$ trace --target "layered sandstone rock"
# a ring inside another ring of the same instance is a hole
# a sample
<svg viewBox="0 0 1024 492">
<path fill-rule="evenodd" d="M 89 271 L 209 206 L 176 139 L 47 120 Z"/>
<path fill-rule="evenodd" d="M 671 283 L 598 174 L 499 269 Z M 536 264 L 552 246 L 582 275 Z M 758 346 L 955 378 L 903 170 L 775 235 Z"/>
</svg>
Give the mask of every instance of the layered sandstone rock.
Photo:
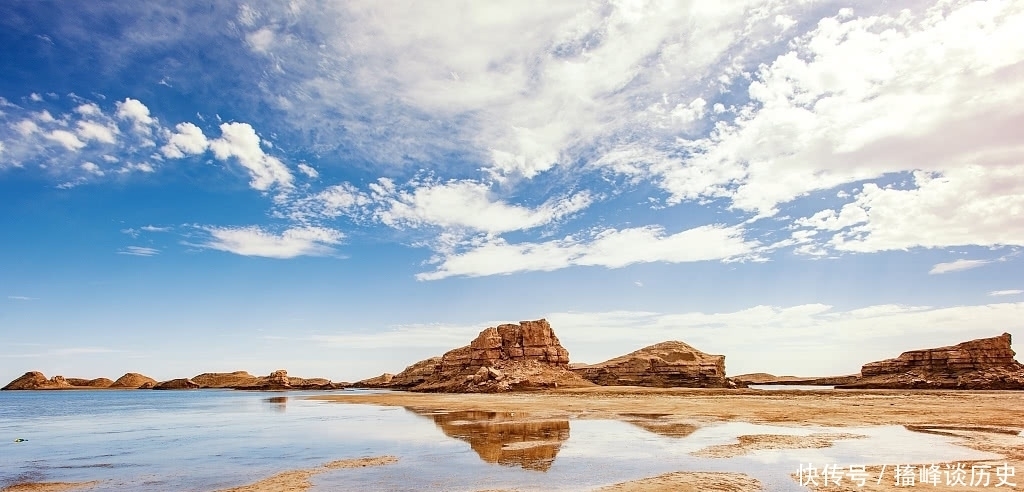
<svg viewBox="0 0 1024 492">
<path fill-rule="evenodd" d="M 442 357 L 432 357 L 409 366 L 401 372 L 397 374 L 385 373 L 376 377 L 357 382 L 355 386 L 363 388 L 382 388 L 405 389 L 412 388 L 423 383 L 429 379 L 435 372 L 440 371 Z"/>
<path fill-rule="evenodd" d="M 67 378 L 66 381 L 70 384 L 75 387 L 102 388 L 108 388 L 115 382 L 109 379 L 100 377 L 102 378 L 91 379 L 73 378 Z"/>
<path fill-rule="evenodd" d="M 573 371 L 590 381 L 600 385 L 620 385 L 666 387 L 728 387 L 729 383 L 725 377 L 724 356 L 706 354 L 682 342 L 676 341 L 665 341 L 598 364 L 574 368 Z"/>
<path fill-rule="evenodd" d="M 968 341 L 952 346 L 909 351 L 896 358 L 865 364 L 862 368 L 860 377 L 850 383 L 836 386 L 838 388 L 934 388 L 957 389 L 1024 389 L 1024 366 L 1015 360 L 1015 354 L 1011 346 L 1011 334 L 1005 333 L 996 337 Z"/>
<path fill-rule="evenodd" d="M 418 391 L 475 392 L 489 392 L 564 386 L 585 386 L 591 384 L 568 370 L 569 355 L 545 319 L 533 321 L 523 321 L 518 324 L 505 324 L 483 330 L 469 345 L 450 350 L 443 355 L 415 363 L 396 375 L 387 374 L 359 382 L 356 386 L 407 389 Z"/>
<path fill-rule="evenodd" d="M 201 386 L 190 379 L 184 378 L 180 378 L 178 379 L 174 379 L 156 384 L 152 389 L 161 390 L 197 389 Z"/>
<path fill-rule="evenodd" d="M 192 377 L 191 380 L 197 384 L 202 388 L 233 388 L 239 386 L 254 385 L 258 380 L 258 378 L 245 371 L 237 371 L 229 373 L 204 373 Z"/>
<path fill-rule="evenodd" d="M 33 371 L 28 372 L 12 381 L 7 385 L 0 389 L 5 390 L 30 390 L 53 389 L 62 389 L 71 388 L 72 386 L 63 376 L 54 376 L 48 380 L 41 372 Z"/>
<path fill-rule="evenodd" d="M 1005 333 L 1000 336 L 991 338 L 972 340 L 952 346 L 903 352 L 898 358 L 864 364 L 860 374 L 865 377 L 886 374 L 897 374 L 909 371 L 920 371 L 930 373 L 946 373 L 954 375 L 985 369 L 1012 367 L 1020 365 L 1015 361 L 1015 353 L 1011 347 L 1011 334 Z"/>
<path fill-rule="evenodd" d="M 115 381 L 109 388 L 140 389 L 149 389 L 155 387 L 158 383 L 155 379 L 136 373 L 126 373 Z"/>
</svg>

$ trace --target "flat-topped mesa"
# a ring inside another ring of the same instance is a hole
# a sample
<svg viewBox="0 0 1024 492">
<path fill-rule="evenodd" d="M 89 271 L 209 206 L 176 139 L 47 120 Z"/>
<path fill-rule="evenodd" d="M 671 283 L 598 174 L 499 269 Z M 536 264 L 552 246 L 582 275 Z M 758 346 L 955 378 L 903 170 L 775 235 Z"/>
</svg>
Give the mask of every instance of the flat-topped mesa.
<svg viewBox="0 0 1024 492">
<path fill-rule="evenodd" d="M 680 341 L 665 341 L 598 364 L 574 368 L 573 371 L 590 381 L 602 385 L 617 385 L 663 387 L 726 387 L 731 386 L 725 377 L 725 357 L 721 355 L 712 355 L 704 353 Z"/>
<path fill-rule="evenodd" d="M 865 364 L 862 368 L 860 377 L 848 383 L 835 385 L 836 389 L 905 389 L 909 388 L 932 389 L 999 390 L 1024 390 L 1024 366 L 1015 360 L 1015 353 L 1011 347 L 1011 334 L 1005 333 L 996 337 L 973 340 L 950 346 L 905 352 L 896 358 Z"/>
<path fill-rule="evenodd" d="M 1020 365 L 1015 359 L 1015 353 L 1011 347 L 1011 334 L 1005 333 L 996 337 L 972 340 L 955 345 L 930 349 L 906 351 L 896 358 L 866 364 L 862 367 L 861 375 L 866 377 L 889 374 L 900 374 L 915 370 L 923 373 L 946 374 L 953 376 L 974 371 L 1003 368 L 1012 369 L 1019 369 Z"/>
</svg>

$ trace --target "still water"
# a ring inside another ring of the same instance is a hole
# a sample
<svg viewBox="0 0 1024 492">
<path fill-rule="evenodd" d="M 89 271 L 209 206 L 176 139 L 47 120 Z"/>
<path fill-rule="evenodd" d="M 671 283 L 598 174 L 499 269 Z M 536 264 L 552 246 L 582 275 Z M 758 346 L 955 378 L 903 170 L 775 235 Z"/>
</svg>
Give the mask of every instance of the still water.
<svg viewBox="0 0 1024 492">
<path fill-rule="evenodd" d="M 731 422 L 680 432 L 661 431 L 655 415 L 631 420 L 509 420 L 512 415 L 489 412 L 444 413 L 309 400 L 302 398 L 313 393 L 273 393 L 203 390 L 199 391 L 82 391 L 0 392 L 0 487 L 21 481 L 102 481 L 94 490 L 185 490 L 208 491 L 245 484 L 291 469 L 315 467 L 332 460 L 392 454 L 400 459 L 396 464 L 372 468 L 334 470 L 313 477 L 314 490 L 475 490 L 501 488 L 528 490 L 579 490 L 681 470 L 743 472 L 760 479 L 769 491 L 804 491 L 790 476 L 802 463 L 860 465 L 988 459 L 997 457 L 954 445 L 943 436 L 911 432 L 899 426 L 858 428 L 780 427 Z M 827 449 L 763 450 L 732 458 L 703 458 L 689 454 L 709 446 L 731 444 L 741 434 L 806 435 L 823 432 L 864 434 L 867 438 L 840 440 Z"/>
</svg>

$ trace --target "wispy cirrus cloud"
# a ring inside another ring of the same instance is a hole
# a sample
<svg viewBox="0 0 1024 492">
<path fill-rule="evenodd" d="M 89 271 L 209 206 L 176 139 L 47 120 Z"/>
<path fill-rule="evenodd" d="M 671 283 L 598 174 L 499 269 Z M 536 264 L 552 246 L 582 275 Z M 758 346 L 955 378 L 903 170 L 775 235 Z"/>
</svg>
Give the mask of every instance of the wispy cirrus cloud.
<svg viewBox="0 0 1024 492">
<path fill-rule="evenodd" d="M 940 263 L 934 265 L 928 273 L 931 274 L 942 274 L 960 271 L 977 268 L 992 262 L 989 260 L 973 260 L 959 259 L 952 262 Z"/>
<path fill-rule="evenodd" d="M 118 251 L 118 254 L 133 256 L 137 256 L 146 257 L 158 255 L 160 252 L 160 250 L 155 248 L 150 247 L 134 246 L 129 246 L 125 248 Z"/>
<path fill-rule="evenodd" d="M 35 297 L 16 295 L 10 295 L 6 298 L 10 300 L 21 301 L 30 301 L 39 300 L 39 298 Z"/>
<path fill-rule="evenodd" d="M 302 256 L 329 256 L 335 254 L 334 246 L 340 244 L 345 235 L 337 230 L 321 227 L 305 226 L 289 228 L 278 233 L 256 226 L 234 227 L 221 227 L 207 226 L 199 228 L 210 236 L 204 242 L 194 245 L 199 247 L 232 253 L 240 255 L 281 259 L 287 259 Z"/>
<path fill-rule="evenodd" d="M 1006 290 L 998 290 L 992 291 L 987 294 L 990 296 L 1008 296 L 1024 294 L 1024 290 L 1018 289 L 1008 289 Z"/>
</svg>

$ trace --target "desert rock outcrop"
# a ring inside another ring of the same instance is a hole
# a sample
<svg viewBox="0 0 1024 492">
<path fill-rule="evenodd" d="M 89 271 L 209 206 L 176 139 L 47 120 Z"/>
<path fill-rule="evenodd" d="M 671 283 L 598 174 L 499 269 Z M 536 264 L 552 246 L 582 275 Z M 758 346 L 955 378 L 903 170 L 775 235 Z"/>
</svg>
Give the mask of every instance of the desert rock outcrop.
<svg viewBox="0 0 1024 492">
<path fill-rule="evenodd" d="M 115 381 L 109 388 L 142 389 L 148 389 L 152 388 L 158 384 L 156 380 L 138 373 L 126 373 Z"/>
<path fill-rule="evenodd" d="M 1015 354 L 1011 346 L 1011 334 L 1005 333 L 996 337 L 968 341 L 952 346 L 908 351 L 895 358 L 865 364 L 862 368 L 860 378 L 850 383 L 836 386 L 838 388 L 931 388 L 954 389 L 1024 389 L 1024 366 L 1015 360 Z"/>
<path fill-rule="evenodd" d="M 102 378 L 91 379 L 73 378 L 67 378 L 66 381 L 70 384 L 75 387 L 104 388 L 108 388 L 115 382 L 109 379 L 100 377 Z"/>
<path fill-rule="evenodd" d="M 546 319 L 523 321 L 518 324 L 505 324 L 485 329 L 468 345 L 451 350 L 442 355 L 415 363 L 396 375 L 387 374 L 359 382 L 356 386 L 408 389 L 416 391 L 475 392 L 492 392 L 565 386 L 586 386 L 593 385 L 568 370 L 569 356 Z"/>
<path fill-rule="evenodd" d="M 153 389 L 160 390 L 194 389 L 198 389 L 200 386 L 190 379 L 182 378 L 174 379 L 167 381 L 161 382 L 154 386 Z"/>
<path fill-rule="evenodd" d="M 573 371 L 590 381 L 600 385 L 621 385 L 663 387 L 728 387 L 729 383 L 725 377 L 725 357 L 721 355 L 712 355 L 704 353 L 682 342 L 676 341 L 665 341 L 601 363 L 574 368 Z"/>
<path fill-rule="evenodd" d="M 2 390 L 28 390 L 55 389 L 72 388 L 71 384 L 67 382 L 65 378 L 61 376 L 54 376 L 48 380 L 41 372 L 33 371 L 28 372 L 12 381 L 7 385 L 2 388 Z"/>
</svg>

